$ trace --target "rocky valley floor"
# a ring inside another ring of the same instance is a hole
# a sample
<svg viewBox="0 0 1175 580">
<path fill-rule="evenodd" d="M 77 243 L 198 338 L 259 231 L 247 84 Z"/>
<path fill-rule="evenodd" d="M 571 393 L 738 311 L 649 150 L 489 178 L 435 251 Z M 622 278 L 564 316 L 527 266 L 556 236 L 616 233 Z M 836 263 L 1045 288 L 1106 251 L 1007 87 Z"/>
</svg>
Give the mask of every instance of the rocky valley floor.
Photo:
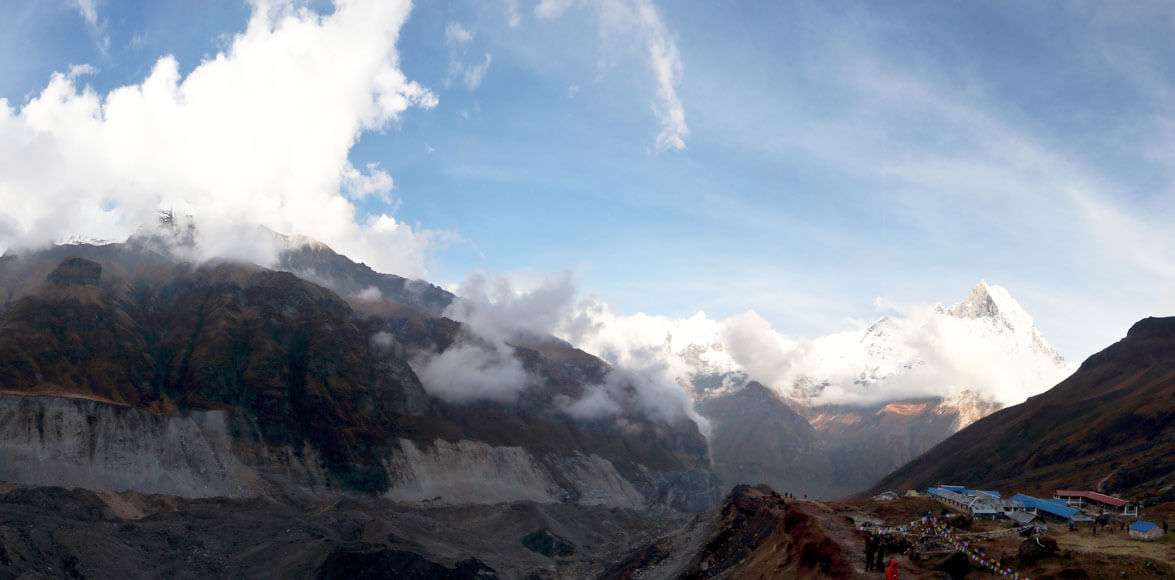
<svg viewBox="0 0 1175 580">
<path fill-rule="evenodd" d="M 347 498 L 327 503 L 282 504 L 260 499 L 215 499 L 189 500 L 166 496 L 4 485 L 0 493 L 0 578 L 577 578 L 597 576 L 606 563 L 620 558 L 631 549 L 682 523 L 682 516 L 671 513 L 644 514 L 629 510 L 527 502 L 486 506 L 421 508 L 402 506 L 385 501 Z"/>
<path fill-rule="evenodd" d="M 675 578 L 825 578 L 882 577 L 865 571 L 862 521 L 886 526 L 908 522 L 929 511 L 942 514 L 941 506 L 925 498 L 903 498 L 890 502 L 862 501 L 823 502 L 784 498 L 764 486 L 735 488 L 716 511 L 689 516 L 666 510 L 651 511 L 525 502 L 480 506 L 419 507 L 365 498 L 346 498 L 325 502 L 279 502 L 263 499 L 183 499 L 170 496 L 0 484 L 0 578 L 512 578 L 529 579 L 584 578 L 632 579 Z M 1049 554 L 1022 553 L 1023 539 L 1013 535 L 979 542 L 988 555 L 1033 578 L 1169 578 L 1175 571 L 1175 547 L 1169 542 L 1137 543 L 1116 532 L 1069 531 L 1052 525 L 1047 536 L 1056 540 L 1057 550 Z M 966 579 L 996 577 L 948 554 L 919 557 L 905 552 L 896 555 L 903 578 L 942 578 L 947 569 L 963 572 Z M 1005 522 L 977 522 L 959 531 L 968 535 L 1007 529 Z"/>
</svg>

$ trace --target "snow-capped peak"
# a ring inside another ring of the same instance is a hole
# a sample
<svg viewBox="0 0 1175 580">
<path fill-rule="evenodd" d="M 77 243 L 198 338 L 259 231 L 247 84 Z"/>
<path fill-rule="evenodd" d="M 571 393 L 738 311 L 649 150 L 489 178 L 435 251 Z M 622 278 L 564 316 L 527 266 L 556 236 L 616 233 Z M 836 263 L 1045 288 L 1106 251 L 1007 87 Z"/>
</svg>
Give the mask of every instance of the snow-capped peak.
<svg viewBox="0 0 1175 580">
<path fill-rule="evenodd" d="M 991 285 L 981 280 L 970 293 L 966 299 L 946 310 L 947 314 L 962 319 L 988 321 L 1002 331 L 1007 332 L 1016 337 L 1018 342 L 1025 344 L 1035 351 L 1051 356 L 1059 363 L 1063 362 L 1061 355 L 1049 344 L 1045 341 L 1035 325 L 1032 317 L 1010 294 L 1003 286 Z"/>
<path fill-rule="evenodd" d="M 1033 319 L 1027 312 L 1009 293 L 1005 288 L 997 285 L 989 285 L 984 281 L 980 281 L 971 292 L 965 300 L 951 307 L 948 311 L 951 315 L 960 318 L 985 318 L 1001 322 L 1011 330 L 1026 331 L 1034 326 Z"/>
</svg>

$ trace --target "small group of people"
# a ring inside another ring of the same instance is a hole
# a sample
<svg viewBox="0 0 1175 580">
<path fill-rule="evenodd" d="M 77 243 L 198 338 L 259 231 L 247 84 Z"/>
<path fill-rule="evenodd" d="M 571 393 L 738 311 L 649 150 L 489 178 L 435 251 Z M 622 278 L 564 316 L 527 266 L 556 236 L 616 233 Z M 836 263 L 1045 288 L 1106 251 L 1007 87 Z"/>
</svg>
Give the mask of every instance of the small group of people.
<svg viewBox="0 0 1175 580">
<path fill-rule="evenodd" d="M 880 572 L 884 571 L 886 580 L 898 580 L 898 567 L 896 559 L 891 558 L 887 567 L 884 560 L 888 551 L 897 551 L 898 545 L 891 543 L 889 538 L 882 534 L 876 533 L 869 533 L 865 539 L 865 568 L 867 572 L 873 571 Z"/>
</svg>

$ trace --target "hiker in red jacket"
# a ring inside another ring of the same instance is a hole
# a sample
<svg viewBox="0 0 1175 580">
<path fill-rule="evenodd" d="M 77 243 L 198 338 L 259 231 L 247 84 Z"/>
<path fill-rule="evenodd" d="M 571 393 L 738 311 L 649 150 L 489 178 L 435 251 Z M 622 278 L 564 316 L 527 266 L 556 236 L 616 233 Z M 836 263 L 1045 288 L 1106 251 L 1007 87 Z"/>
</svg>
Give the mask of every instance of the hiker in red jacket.
<svg viewBox="0 0 1175 580">
<path fill-rule="evenodd" d="M 898 565 L 896 559 L 891 559 L 887 568 L 885 572 L 885 580 L 899 580 L 899 574 Z"/>
</svg>

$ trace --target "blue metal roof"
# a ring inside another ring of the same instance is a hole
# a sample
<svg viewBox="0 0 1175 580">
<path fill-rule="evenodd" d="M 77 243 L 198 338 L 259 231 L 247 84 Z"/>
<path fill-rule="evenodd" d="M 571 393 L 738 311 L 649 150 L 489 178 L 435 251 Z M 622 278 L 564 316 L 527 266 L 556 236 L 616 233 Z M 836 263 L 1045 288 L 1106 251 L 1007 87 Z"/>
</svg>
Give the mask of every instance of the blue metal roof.
<svg viewBox="0 0 1175 580">
<path fill-rule="evenodd" d="M 1080 510 L 1069 507 L 1063 503 L 1054 501 L 1041 499 L 1021 494 L 1017 494 L 1008 499 L 1020 502 L 1027 508 L 1032 508 L 1066 519 L 1071 519 L 1076 515 L 1080 514 Z"/>
<path fill-rule="evenodd" d="M 1000 499 L 1001 495 L 998 491 L 980 490 L 972 490 L 964 486 L 950 485 L 941 485 L 928 488 L 928 493 L 935 493 L 937 489 L 940 492 L 944 491 L 961 495 L 968 497 L 985 496 L 994 499 Z"/>
<path fill-rule="evenodd" d="M 1136 521 L 1129 526 L 1131 530 L 1145 533 L 1157 527 L 1155 523 L 1143 521 Z"/>
</svg>

